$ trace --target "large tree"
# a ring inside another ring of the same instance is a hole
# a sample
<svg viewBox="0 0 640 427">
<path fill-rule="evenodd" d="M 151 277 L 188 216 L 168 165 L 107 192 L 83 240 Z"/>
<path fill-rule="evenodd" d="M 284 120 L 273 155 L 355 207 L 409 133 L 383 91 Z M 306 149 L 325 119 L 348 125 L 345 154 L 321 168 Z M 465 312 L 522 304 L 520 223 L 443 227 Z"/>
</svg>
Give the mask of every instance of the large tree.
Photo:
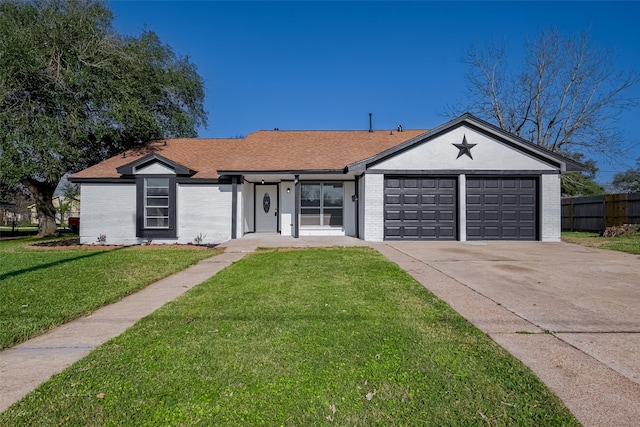
<svg viewBox="0 0 640 427">
<path fill-rule="evenodd" d="M 93 0 L 0 0 L 0 173 L 7 184 L 21 184 L 29 190 L 35 201 L 39 217 L 39 235 L 52 235 L 55 231 L 55 210 L 52 203 L 53 193 L 63 175 L 84 168 L 146 141 L 164 137 L 195 136 L 197 126 L 206 124 L 203 83 L 194 66 L 187 57 L 179 57 L 152 32 L 146 31 L 137 37 L 119 35 L 112 27 L 112 13 L 102 2 Z"/>
<path fill-rule="evenodd" d="M 612 185 L 614 190 L 620 192 L 626 193 L 631 192 L 640 192 L 640 158 L 638 158 L 636 162 L 636 169 L 628 169 L 627 171 L 616 173 L 613 178 Z"/>
<path fill-rule="evenodd" d="M 577 172 L 564 172 L 561 178 L 561 189 L 562 195 L 571 196 L 579 196 L 600 195 L 605 193 L 604 187 L 595 182 L 596 175 L 598 170 L 595 161 L 591 160 L 584 161 L 584 156 L 580 153 L 560 153 L 566 156 L 585 165 L 585 171 Z"/>
<path fill-rule="evenodd" d="M 468 95 L 462 109 L 495 123 L 502 128 L 535 144 L 555 152 L 591 154 L 598 153 L 613 158 L 624 149 L 624 140 L 618 128 L 618 118 L 621 110 L 637 107 L 640 101 L 630 96 L 628 89 L 640 82 L 640 74 L 636 71 L 619 71 L 614 66 L 614 53 L 611 49 L 598 47 L 586 33 L 573 37 L 563 37 L 557 30 L 544 30 L 515 54 L 508 54 L 506 42 L 472 46 L 465 55 L 465 61 L 469 66 L 467 77 Z"/>
</svg>

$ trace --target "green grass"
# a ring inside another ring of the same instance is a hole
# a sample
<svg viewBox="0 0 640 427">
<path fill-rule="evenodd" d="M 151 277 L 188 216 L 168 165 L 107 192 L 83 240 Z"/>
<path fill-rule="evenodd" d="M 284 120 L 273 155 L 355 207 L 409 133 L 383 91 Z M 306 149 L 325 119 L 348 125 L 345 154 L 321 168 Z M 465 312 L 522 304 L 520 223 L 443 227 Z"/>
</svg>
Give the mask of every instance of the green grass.
<svg viewBox="0 0 640 427">
<path fill-rule="evenodd" d="M 92 248 L 58 249 L 35 249 L 25 247 L 27 243 L 39 241 L 36 239 L 0 241 L 0 348 L 4 348 L 26 340 L 56 326 L 93 311 L 99 307 L 116 301 L 133 292 L 142 288 L 155 281 L 212 255 L 214 251 L 171 247 Z"/>
<path fill-rule="evenodd" d="M 578 424 L 559 400 L 523 365 L 380 254 L 366 248 L 273 251 L 249 255 L 133 326 L 48 382 L 0 415 L 0 426 L 47 425 L 115 426 L 120 425 L 227 426 L 256 425 L 282 426 L 371 425 L 502 425 L 529 426 Z"/>
<path fill-rule="evenodd" d="M 577 244 L 584 246 L 619 251 L 633 254 L 640 255 L 640 233 L 631 234 L 627 234 L 617 237 L 601 237 L 598 233 L 582 232 L 562 232 L 562 241 Z"/>
<path fill-rule="evenodd" d="M 29 236 L 33 236 L 37 234 L 38 230 L 38 226 L 18 226 L 15 230 L 10 226 L 0 226 L 0 237 L 12 237 Z"/>
</svg>

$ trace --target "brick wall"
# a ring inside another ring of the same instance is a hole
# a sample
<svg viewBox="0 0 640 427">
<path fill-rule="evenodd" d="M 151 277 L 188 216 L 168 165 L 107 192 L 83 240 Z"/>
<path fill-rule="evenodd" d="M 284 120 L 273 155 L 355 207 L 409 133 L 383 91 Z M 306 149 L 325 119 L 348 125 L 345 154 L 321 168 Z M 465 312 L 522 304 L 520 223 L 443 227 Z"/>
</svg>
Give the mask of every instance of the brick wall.
<svg viewBox="0 0 640 427">
<path fill-rule="evenodd" d="M 540 226 L 540 237 L 542 241 L 553 242 L 560 241 L 561 223 L 561 199 L 560 174 L 553 174 L 551 175 L 541 175 L 541 198 L 540 202 L 541 204 L 540 213 L 541 217 Z"/>
<path fill-rule="evenodd" d="M 382 241 L 384 236 L 384 174 L 367 174 L 363 177 L 364 181 L 364 195 L 366 198 L 366 203 L 364 209 L 364 241 Z"/>
</svg>

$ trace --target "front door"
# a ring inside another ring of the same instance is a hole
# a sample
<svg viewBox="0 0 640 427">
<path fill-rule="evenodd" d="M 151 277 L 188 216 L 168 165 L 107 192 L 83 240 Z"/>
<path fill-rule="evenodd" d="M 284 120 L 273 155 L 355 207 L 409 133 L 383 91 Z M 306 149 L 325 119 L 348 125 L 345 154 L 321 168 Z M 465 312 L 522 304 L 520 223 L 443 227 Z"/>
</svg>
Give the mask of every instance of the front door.
<svg viewBox="0 0 640 427">
<path fill-rule="evenodd" d="M 256 185 L 255 198 L 255 232 L 277 232 L 278 216 L 277 209 L 278 205 L 277 194 L 277 185 Z"/>
</svg>

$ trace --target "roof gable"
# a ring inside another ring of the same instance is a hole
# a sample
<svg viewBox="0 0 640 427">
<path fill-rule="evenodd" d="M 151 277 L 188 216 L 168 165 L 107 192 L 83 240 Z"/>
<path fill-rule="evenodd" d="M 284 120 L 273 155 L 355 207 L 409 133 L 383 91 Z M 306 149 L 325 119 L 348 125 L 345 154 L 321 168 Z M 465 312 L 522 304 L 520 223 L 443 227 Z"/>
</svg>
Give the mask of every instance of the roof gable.
<svg viewBox="0 0 640 427">
<path fill-rule="evenodd" d="M 469 114 L 465 114 L 426 133 L 364 160 L 349 165 L 348 169 L 352 171 L 370 169 L 397 169 L 400 164 L 409 169 L 431 169 L 436 170 L 453 169 L 498 170 L 527 170 L 554 169 L 562 171 L 578 171 L 584 169 L 584 165 L 532 144 L 525 140 L 502 130 Z M 470 145 L 469 150 L 461 150 L 460 147 L 464 140 Z M 407 163 L 414 165 L 408 168 Z"/>
<path fill-rule="evenodd" d="M 162 165 L 163 168 L 171 171 L 177 175 L 192 175 L 196 172 L 167 158 L 155 153 L 150 153 L 145 156 L 123 165 L 116 168 L 116 172 L 121 175 L 133 175 L 137 173 L 141 173 L 143 170 L 155 165 Z"/>
</svg>

